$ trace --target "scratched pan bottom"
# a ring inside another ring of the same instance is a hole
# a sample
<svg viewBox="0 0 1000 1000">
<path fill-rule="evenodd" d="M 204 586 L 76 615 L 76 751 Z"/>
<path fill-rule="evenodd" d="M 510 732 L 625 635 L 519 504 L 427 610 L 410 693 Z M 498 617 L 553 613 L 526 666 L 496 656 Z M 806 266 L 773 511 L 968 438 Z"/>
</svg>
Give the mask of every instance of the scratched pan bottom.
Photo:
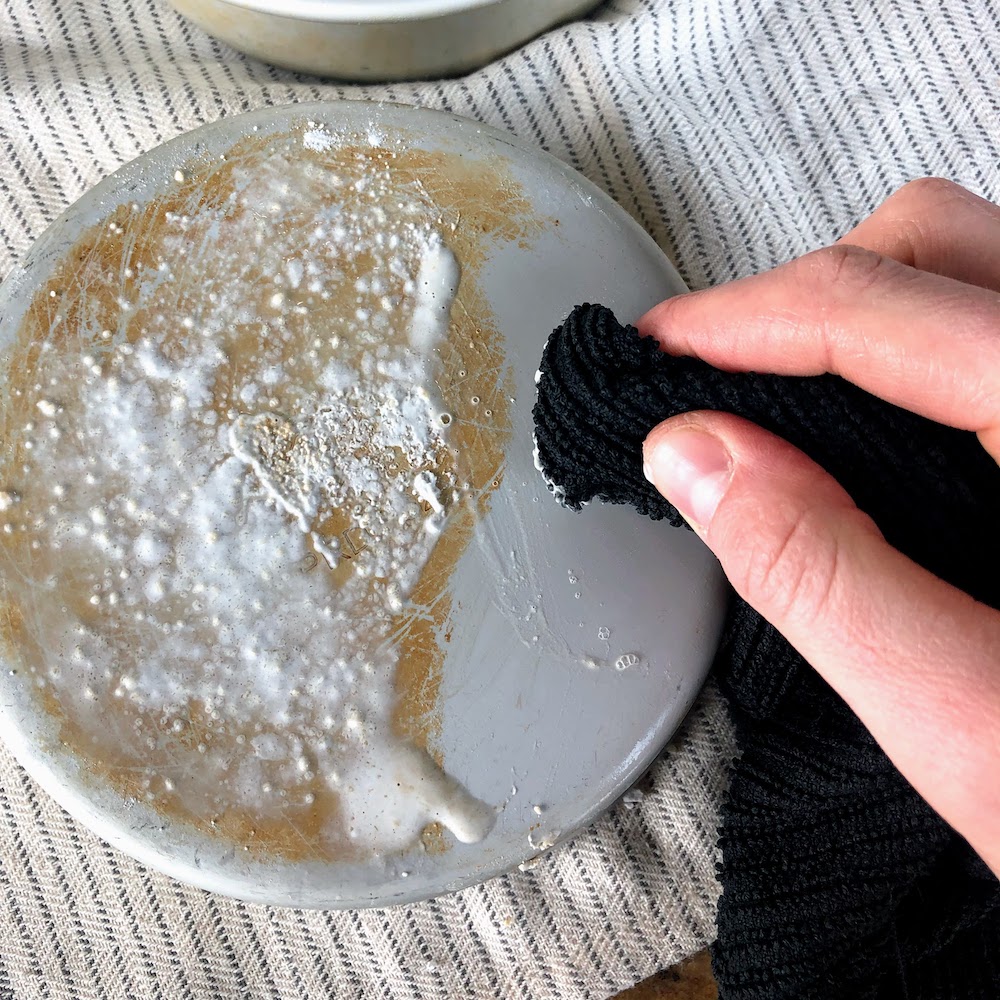
<svg viewBox="0 0 1000 1000">
<path fill-rule="evenodd" d="M 118 203 L 151 199 L 191 156 L 222 154 L 238 139 L 285 130 L 305 118 L 340 129 L 403 131 L 422 147 L 500 163 L 521 189 L 538 222 L 529 239 L 494 246 L 481 266 L 479 281 L 501 338 L 509 382 L 511 431 L 490 505 L 452 574 L 448 634 L 435 707 L 435 753 L 450 775 L 497 812 L 493 828 L 481 842 L 462 845 L 445 836 L 440 850 L 417 849 L 361 861 L 287 860 L 235 849 L 204 832 L 161 822 L 154 809 L 99 782 L 60 744 L 44 711 L 3 676 L 2 721 L 6 743 L 27 769 L 70 814 L 123 851 L 182 881 L 254 902 L 309 907 L 345 908 L 402 903 L 441 894 L 513 869 L 573 836 L 607 808 L 642 774 L 679 725 L 704 681 L 717 643 L 723 611 L 723 582 L 717 564 L 694 536 L 637 517 L 629 510 L 594 504 L 575 514 L 558 507 L 533 466 L 531 424 L 535 372 L 547 333 L 576 305 L 587 300 L 605 303 L 624 319 L 633 319 L 659 300 L 684 289 L 680 278 L 655 244 L 613 200 L 559 161 L 498 131 L 447 114 L 393 106 L 345 102 L 262 110 L 209 125 L 169 142 L 107 178 L 56 222 L 0 290 L 0 345 L 9 345 L 32 294 L 76 236 Z"/>
</svg>

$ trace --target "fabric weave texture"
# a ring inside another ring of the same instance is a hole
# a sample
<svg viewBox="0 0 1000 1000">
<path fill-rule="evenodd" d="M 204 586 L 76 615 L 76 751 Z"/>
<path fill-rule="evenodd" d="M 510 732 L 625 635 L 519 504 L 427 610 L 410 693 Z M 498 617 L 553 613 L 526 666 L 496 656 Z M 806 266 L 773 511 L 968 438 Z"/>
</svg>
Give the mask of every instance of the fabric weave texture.
<svg viewBox="0 0 1000 1000">
<path fill-rule="evenodd" d="M 503 128 L 554 153 L 607 191 L 660 243 L 692 287 L 703 287 L 763 269 L 835 239 L 907 179 L 932 174 L 946 175 L 995 200 L 1000 197 L 1000 152 L 996 6 L 979 0 L 848 0 L 802 4 L 799 0 L 612 0 L 583 21 L 555 30 L 479 72 L 458 80 L 360 88 L 312 79 L 264 65 L 214 42 L 159 0 L 0 0 L 0 278 L 67 205 L 123 163 L 197 124 L 255 108 L 304 100 L 368 97 L 437 107 Z M 71 822 L 0 749 L 0 999 L 141 997 L 195 1000 L 504 997 L 544 1000 L 601 1000 L 704 946 L 713 938 L 716 901 L 715 828 L 734 736 L 722 699 L 711 685 L 676 740 L 653 769 L 649 791 L 634 809 L 619 808 L 537 868 L 430 903 L 393 911 L 325 914 L 248 906 L 185 888 L 132 862 Z M 539 355 L 550 327 L 561 317 L 546 317 L 538 332 Z"/>
</svg>

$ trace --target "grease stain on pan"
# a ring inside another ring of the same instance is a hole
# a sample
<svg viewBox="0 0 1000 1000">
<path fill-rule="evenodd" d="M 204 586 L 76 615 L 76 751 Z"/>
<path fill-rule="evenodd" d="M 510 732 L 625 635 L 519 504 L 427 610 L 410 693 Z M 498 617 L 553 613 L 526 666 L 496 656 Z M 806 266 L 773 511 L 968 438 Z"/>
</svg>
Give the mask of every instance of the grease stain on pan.
<svg viewBox="0 0 1000 1000">
<path fill-rule="evenodd" d="M 442 644 L 451 605 L 449 577 L 502 478 L 509 422 L 509 370 L 478 275 L 495 245 L 530 242 L 539 224 L 502 163 L 416 149 L 400 134 L 339 135 L 309 122 L 287 133 L 243 140 L 220 159 L 196 158 L 176 171 L 168 190 L 148 202 L 117 206 L 66 253 L 32 301 L 4 370 L 0 478 L 6 500 L 0 537 L 0 617 L 7 652 L 92 780 L 152 806 L 160 815 L 249 850 L 287 859 L 360 858 L 418 843 L 431 852 L 445 849 L 450 834 L 473 841 L 487 830 L 493 812 L 448 777 L 436 747 Z M 339 463 L 330 436 L 351 448 Z"/>
</svg>

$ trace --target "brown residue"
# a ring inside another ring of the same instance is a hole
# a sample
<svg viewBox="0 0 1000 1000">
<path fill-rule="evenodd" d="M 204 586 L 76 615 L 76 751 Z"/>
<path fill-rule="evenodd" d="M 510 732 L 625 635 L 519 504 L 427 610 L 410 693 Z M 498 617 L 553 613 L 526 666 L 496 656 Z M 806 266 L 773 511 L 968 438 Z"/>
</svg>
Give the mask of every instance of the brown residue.
<svg viewBox="0 0 1000 1000">
<path fill-rule="evenodd" d="M 426 826 L 421 834 L 421 843 L 425 852 L 430 855 L 437 855 L 447 852 L 450 843 L 444 830 L 440 823 L 434 822 Z"/>
<path fill-rule="evenodd" d="M 0 489 L 19 482 L 31 461 L 25 446 L 37 402 L 48 397 L 36 379 L 46 351 L 88 353 L 102 366 L 109 336 L 133 342 L 162 326 L 162 318 L 128 306 L 136 297 L 137 285 L 163 261 L 178 218 L 212 206 L 224 213 L 236 189 L 235 171 L 264 161 L 271 150 L 295 145 L 299 156 L 345 176 L 356 176 L 369 165 L 389 168 L 401 191 L 416 191 L 439 211 L 439 232 L 461 263 L 462 275 L 447 342 L 441 347 L 439 393 L 453 419 L 448 436 L 458 463 L 439 455 L 440 469 L 467 486 L 394 628 L 400 654 L 395 683 L 398 698 L 392 721 L 398 733 L 441 760 L 435 742 L 440 726 L 438 704 L 444 641 L 451 641 L 449 578 L 503 474 L 505 448 L 510 435 L 508 374 L 500 336 L 478 277 L 497 244 L 529 242 L 539 226 L 521 190 L 499 162 L 411 148 L 373 148 L 365 142 L 320 152 L 301 148 L 298 138 L 274 136 L 237 143 L 224 159 L 194 161 L 185 167 L 183 183 L 145 205 L 121 204 L 78 240 L 34 297 L 10 355 L 0 419 Z M 220 809 L 218 791 L 256 733 L 218 723 L 202 705 L 190 704 L 183 719 L 141 713 L 128 699 L 99 705 L 81 696 L 70 700 L 42 684 L 39 700 L 60 725 L 60 738 L 86 766 L 94 783 L 107 782 L 124 797 L 149 803 L 167 820 L 184 823 L 243 850 L 286 859 L 362 857 L 366 850 L 328 832 L 338 813 L 337 797 L 319 775 L 311 783 L 312 802 L 282 805 L 277 816 L 240 803 Z M 16 580 L 59 576 L 62 602 L 79 622 L 94 622 L 99 614 L 72 585 L 77 569 L 44 547 L 44 536 L 23 519 L 24 528 L 0 537 L 0 639 L 9 658 L 35 683 L 54 665 L 45 662 L 44 610 Z M 260 345 L 261 322 L 250 322 L 229 332 L 227 370 L 216 386 L 213 403 L 223 420 L 241 407 L 230 391 Z M 326 538 L 340 540 L 341 561 L 332 578 L 341 585 L 352 575 L 352 558 L 371 541 L 357 532 L 347 511 L 327 510 L 313 527 Z M 187 298 L 176 303 L 176 318 L 198 311 L 198 298 L 226 275 L 204 273 L 206 261 L 193 249 L 189 260 L 175 261 Z M 329 302 L 309 301 L 309 322 L 337 331 L 339 318 L 356 304 L 333 295 Z M 191 777 L 202 745 L 227 748 L 223 770 Z M 433 854 L 448 844 L 438 823 L 423 832 L 422 846 Z M 364 258 L 344 262 L 344 289 L 367 268 Z M 142 656 L 138 638 L 121 631 L 117 648 L 134 657 Z M 258 301 L 248 302 L 249 313 L 262 314 L 269 288 L 262 279 Z M 12 512 L 12 521 L 29 511 L 33 483 L 24 483 L 25 510 Z M 180 349 L 168 334 L 160 338 L 165 355 Z M 303 571 L 331 572 L 319 556 Z M 184 772 L 187 780 L 170 782 L 171 771 Z M 87 329 L 108 332 L 83 341 Z M 276 409 L 295 402 L 284 398 Z"/>
</svg>

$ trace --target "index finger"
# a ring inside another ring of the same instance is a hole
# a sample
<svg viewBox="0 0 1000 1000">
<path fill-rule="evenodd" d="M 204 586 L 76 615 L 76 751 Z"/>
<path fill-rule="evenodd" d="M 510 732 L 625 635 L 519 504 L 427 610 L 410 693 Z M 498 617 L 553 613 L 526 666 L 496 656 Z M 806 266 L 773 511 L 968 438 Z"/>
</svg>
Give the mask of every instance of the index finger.
<svg viewBox="0 0 1000 1000">
<path fill-rule="evenodd" d="M 931 272 L 1000 292 L 1000 208 L 955 183 L 942 178 L 928 177 L 908 182 L 838 242 L 861 246 L 923 271 Z"/>
<path fill-rule="evenodd" d="M 655 337 L 669 354 L 696 356 L 723 370 L 799 375 L 836 374 L 889 401 L 942 423 L 980 433 L 988 448 L 1000 435 L 1000 294 L 936 274 L 924 272 L 863 248 L 841 244 L 802 257 L 767 273 L 670 299 L 651 310 L 638 323 L 640 332 Z"/>
</svg>

